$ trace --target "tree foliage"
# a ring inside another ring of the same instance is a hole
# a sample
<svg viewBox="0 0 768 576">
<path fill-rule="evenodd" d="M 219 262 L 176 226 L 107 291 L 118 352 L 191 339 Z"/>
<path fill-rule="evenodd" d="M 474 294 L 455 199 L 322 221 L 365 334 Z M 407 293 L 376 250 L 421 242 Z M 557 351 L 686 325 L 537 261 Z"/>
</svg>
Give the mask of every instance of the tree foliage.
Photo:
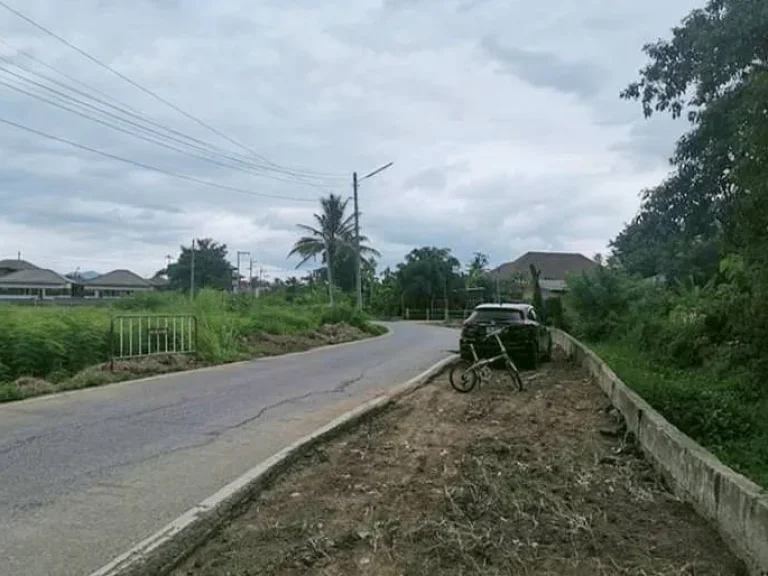
<svg viewBox="0 0 768 576">
<path fill-rule="evenodd" d="M 223 290 L 230 290 L 233 282 L 233 268 L 227 259 L 228 253 L 226 244 L 221 244 L 209 238 L 196 240 L 194 248 L 194 281 L 196 290 L 207 288 Z M 192 260 L 193 256 L 192 246 L 186 247 L 181 245 L 181 252 L 176 262 L 169 265 L 167 271 L 170 288 L 176 290 L 190 291 Z"/>
<path fill-rule="evenodd" d="M 459 274 L 461 265 L 457 258 L 453 256 L 449 248 L 440 248 L 427 246 L 415 249 L 406 255 L 404 262 L 398 265 L 397 274 L 403 296 L 408 306 L 420 308 L 433 308 L 437 299 L 445 301 L 450 299 L 456 289 L 463 287 Z"/>
<path fill-rule="evenodd" d="M 306 235 L 298 238 L 287 257 L 300 256 L 297 268 L 309 261 L 320 259 L 323 265 L 320 271 L 320 277 L 327 280 L 329 267 L 334 284 L 346 292 L 354 291 L 356 282 L 355 259 L 355 242 L 354 213 L 347 214 L 348 199 L 343 199 L 337 195 L 332 194 L 320 199 L 321 211 L 314 214 L 314 225 L 297 225 Z M 361 255 L 367 259 L 373 256 L 380 256 L 379 252 L 367 245 L 368 239 L 361 234 Z"/>
<path fill-rule="evenodd" d="M 710 362 L 736 369 L 747 367 L 759 382 L 768 374 L 768 270 L 768 42 L 768 3 L 763 0 L 709 0 L 704 8 L 695 10 L 673 29 L 671 37 L 644 46 L 649 62 L 620 96 L 639 101 L 646 116 L 663 113 L 686 118 L 691 128 L 676 144 L 670 176 L 654 188 L 643 191 L 639 213 L 612 242 L 611 277 L 595 275 L 577 280 L 571 296 L 582 326 L 593 336 L 624 333 L 665 361 L 684 367 Z M 628 305 L 625 297 L 611 296 L 613 290 L 641 292 L 644 305 Z M 665 286 L 654 283 L 633 284 L 629 277 L 663 277 Z"/>
</svg>

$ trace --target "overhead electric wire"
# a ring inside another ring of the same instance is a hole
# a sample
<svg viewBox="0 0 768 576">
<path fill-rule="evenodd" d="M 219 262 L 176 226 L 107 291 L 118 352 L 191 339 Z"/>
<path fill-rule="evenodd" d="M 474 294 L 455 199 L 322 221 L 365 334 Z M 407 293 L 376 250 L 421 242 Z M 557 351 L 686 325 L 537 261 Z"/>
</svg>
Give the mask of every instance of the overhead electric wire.
<svg viewBox="0 0 768 576">
<path fill-rule="evenodd" d="M 114 160 L 132 165 L 168 176 L 198 184 L 250 195 L 285 200 L 308 202 L 316 202 L 317 198 L 306 198 L 256 192 L 242 188 L 222 184 L 170 171 L 94 148 L 26 126 L 8 119 L 0 117 L 0 123 L 8 125 L 34 134 L 55 141 L 98 155 Z"/>
<path fill-rule="evenodd" d="M 79 95 L 94 101 L 133 118 L 171 133 L 194 143 L 187 142 L 173 136 L 165 135 L 154 129 L 141 126 L 99 109 L 67 94 L 62 93 L 2 67 L 0 69 L 24 81 L 35 85 L 66 99 L 78 101 L 82 105 L 152 133 L 156 135 L 219 157 L 254 169 L 285 174 L 311 186 L 331 186 L 334 179 L 336 185 L 347 178 L 332 177 L 311 177 L 315 182 L 311 182 L 309 176 L 297 176 L 283 170 L 255 163 L 247 157 L 242 155 L 233 153 L 223 148 L 198 139 L 166 126 L 146 117 L 131 111 L 131 107 L 108 95 L 104 94 L 108 98 L 120 104 L 119 106 L 89 94 L 79 89 L 22 65 L 4 56 L 0 56 L 0 60 L 17 68 Z M 99 91 L 79 81 L 77 82 L 96 92 Z M 15 48 L 4 42 L 0 38 L 0 42 L 13 49 Z M 45 64 L 32 56 L 26 55 L 34 60 Z"/>
<path fill-rule="evenodd" d="M 196 159 L 211 163 L 222 167 L 241 171 L 259 177 L 292 184 L 301 184 L 321 190 L 325 190 L 321 184 L 297 180 L 290 180 L 272 175 L 259 172 L 254 169 L 220 161 L 208 156 L 200 155 L 156 139 L 116 125 L 46 97 L 24 89 L 4 81 L 0 79 L 0 85 L 49 104 L 53 106 L 120 132 Z M 148 129 L 136 123 L 123 119 L 118 116 L 94 107 L 84 102 L 30 80 L 30 82 L 64 97 L 65 100 L 70 100 L 83 107 L 90 108 L 101 114 L 114 118 L 121 122 L 138 127 L 140 129 L 154 133 L 161 137 L 168 138 L 155 130 Z M 6 72 L 23 79 L 14 73 L 0 66 L 0 71 Z M 205 149 L 200 149 L 205 153 Z"/>
<path fill-rule="evenodd" d="M 0 6 L 4 8 L 16 16 L 80 54 L 87 59 L 108 71 L 184 116 L 233 144 L 249 152 L 255 157 L 274 167 L 289 170 L 296 175 L 302 173 L 306 176 L 327 176 L 332 174 L 282 166 L 262 156 L 246 145 L 232 138 L 201 119 L 184 110 L 172 102 L 140 84 L 74 44 L 65 38 L 59 35 L 12 7 L 2 0 L 0 0 Z"/>
</svg>

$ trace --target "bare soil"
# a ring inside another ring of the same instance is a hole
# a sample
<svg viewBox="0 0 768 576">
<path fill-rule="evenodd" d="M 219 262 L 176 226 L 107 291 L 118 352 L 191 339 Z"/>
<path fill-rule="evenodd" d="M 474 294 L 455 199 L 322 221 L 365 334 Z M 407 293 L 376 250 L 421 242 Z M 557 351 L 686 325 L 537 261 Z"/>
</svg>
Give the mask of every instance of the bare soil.
<svg viewBox="0 0 768 576">
<path fill-rule="evenodd" d="M 716 534 L 692 509 L 674 498 L 623 431 L 621 422 L 600 390 L 579 370 L 560 358 L 525 376 L 526 391 L 515 393 L 501 376 L 493 384 L 465 395 L 452 391 L 444 374 L 387 411 L 350 432 L 320 446 L 280 478 L 244 511 L 174 572 L 174 576 L 319 575 L 499 575 L 503 574 L 634 575 L 731 575 L 746 574 Z"/>
<path fill-rule="evenodd" d="M 249 345 L 257 356 L 277 355 L 292 352 L 308 350 L 320 346 L 350 342 L 370 337 L 371 335 L 360 329 L 344 323 L 328 324 L 321 326 L 318 330 L 289 335 L 273 335 L 264 333 L 256 335 L 250 338 Z"/>
</svg>

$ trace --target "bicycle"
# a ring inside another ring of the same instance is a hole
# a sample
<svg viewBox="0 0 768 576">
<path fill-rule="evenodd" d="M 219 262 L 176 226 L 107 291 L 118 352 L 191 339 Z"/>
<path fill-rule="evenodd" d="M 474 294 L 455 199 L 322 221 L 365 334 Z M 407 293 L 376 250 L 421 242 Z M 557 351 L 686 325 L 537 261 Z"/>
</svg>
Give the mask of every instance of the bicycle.
<svg viewBox="0 0 768 576">
<path fill-rule="evenodd" d="M 510 357 L 499 335 L 505 328 L 501 328 L 488 333 L 484 339 L 494 337 L 498 343 L 501 353 L 490 358 L 480 359 L 473 344 L 469 344 L 474 360 L 473 362 L 462 361 L 452 367 L 449 374 L 450 383 L 455 390 L 462 393 L 468 393 L 480 382 L 481 386 L 490 382 L 493 372 L 489 366 L 500 360 L 504 360 L 505 368 L 512 380 L 516 384 L 519 391 L 523 391 L 523 383 L 518 369 Z"/>
</svg>

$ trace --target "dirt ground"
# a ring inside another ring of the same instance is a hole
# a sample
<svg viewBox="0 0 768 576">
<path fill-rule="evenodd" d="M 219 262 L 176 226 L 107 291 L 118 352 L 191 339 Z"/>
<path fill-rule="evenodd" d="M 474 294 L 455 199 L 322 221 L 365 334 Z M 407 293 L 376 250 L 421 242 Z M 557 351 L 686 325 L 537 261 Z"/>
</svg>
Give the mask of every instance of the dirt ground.
<svg viewBox="0 0 768 576">
<path fill-rule="evenodd" d="M 358 328 L 349 325 L 345 323 L 329 324 L 321 326 L 318 330 L 289 335 L 280 335 L 260 334 L 250 338 L 249 343 L 256 356 L 267 356 L 307 350 L 321 346 L 349 342 L 371 337 L 371 335 Z"/>
<path fill-rule="evenodd" d="M 368 574 L 377 576 L 542 574 L 593 575 L 744 575 L 743 566 L 732 557 L 713 529 L 670 494 L 631 442 L 625 442 L 621 423 L 600 390 L 582 372 L 559 358 L 526 376 L 526 391 L 514 393 L 502 378 L 465 396 L 452 391 L 444 374 L 390 410 L 313 451 L 251 504 L 249 508 L 177 569 L 174 576 L 316 575 L 320 576 Z"/>
</svg>

